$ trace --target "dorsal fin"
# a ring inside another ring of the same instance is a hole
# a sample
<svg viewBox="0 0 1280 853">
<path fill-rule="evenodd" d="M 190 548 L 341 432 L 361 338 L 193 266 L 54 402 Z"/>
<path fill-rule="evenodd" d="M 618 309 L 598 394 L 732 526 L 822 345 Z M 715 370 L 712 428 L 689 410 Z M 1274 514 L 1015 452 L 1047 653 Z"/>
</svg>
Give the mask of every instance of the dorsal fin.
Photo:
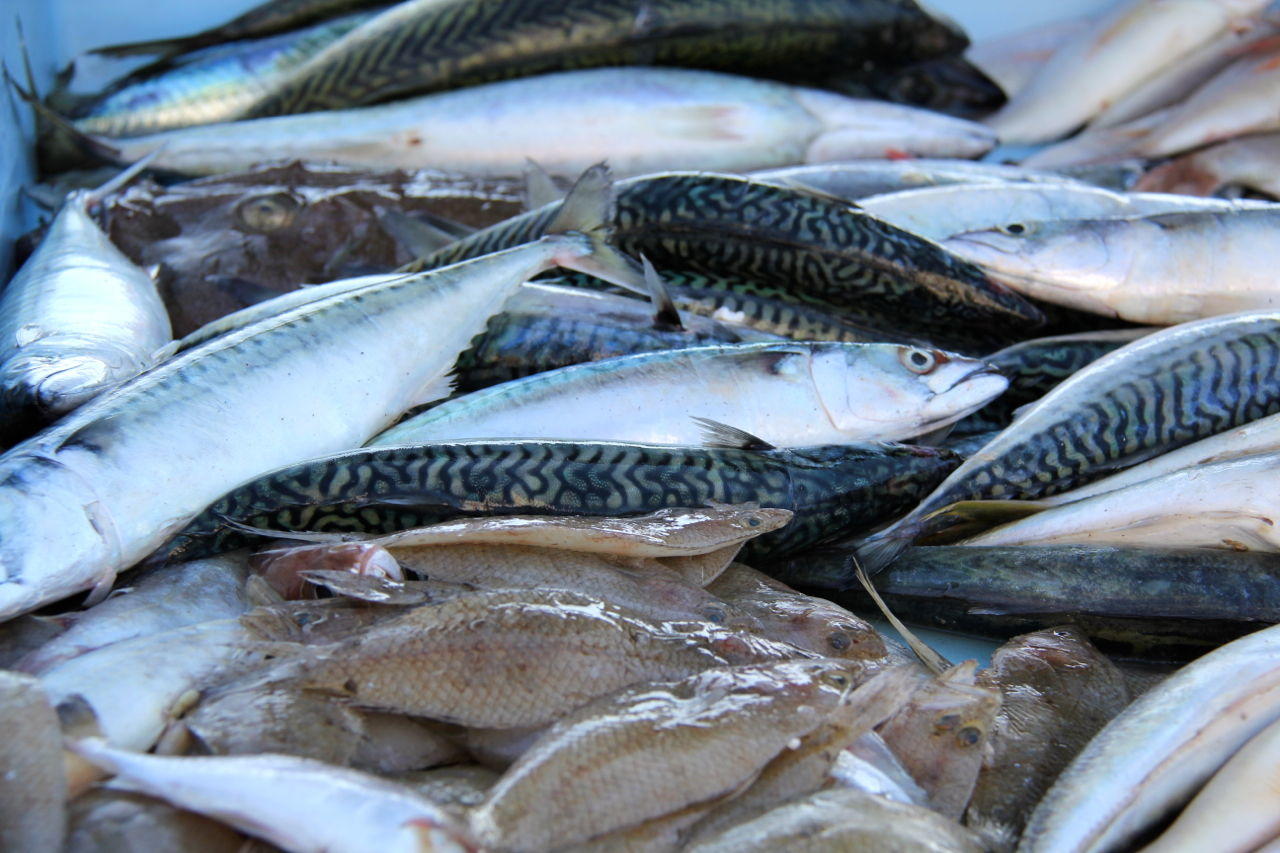
<svg viewBox="0 0 1280 853">
<path fill-rule="evenodd" d="M 693 420 L 703 428 L 705 437 L 704 444 L 709 447 L 762 451 L 777 449 L 776 446 L 748 432 L 712 419 L 697 416 L 693 416 Z"/>
<path fill-rule="evenodd" d="M 654 309 L 654 316 L 653 325 L 655 329 L 665 331 L 683 331 L 684 327 L 678 310 L 671 298 L 664 283 L 651 263 L 645 255 L 639 254 L 644 274 L 645 282 L 650 291 L 650 295 Z"/>
<path fill-rule="evenodd" d="M 427 257 L 456 241 L 458 236 L 435 224 L 406 214 L 400 210 L 378 206 L 375 211 L 379 224 L 399 245 L 416 258 Z"/>
</svg>

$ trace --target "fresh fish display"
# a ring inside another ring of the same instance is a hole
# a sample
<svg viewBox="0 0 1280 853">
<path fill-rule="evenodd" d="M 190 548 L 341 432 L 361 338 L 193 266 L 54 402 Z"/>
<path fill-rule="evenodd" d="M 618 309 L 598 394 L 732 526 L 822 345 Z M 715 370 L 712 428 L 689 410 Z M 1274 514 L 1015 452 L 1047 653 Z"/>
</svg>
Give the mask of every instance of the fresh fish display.
<svg viewBox="0 0 1280 853">
<path fill-rule="evenodd" d="M 573 71 L 495 83 L 380 105 L 187 127 L 139 136 L 97 140 L 125 164 L 150 156 L 154 167 L 188 175 L 210 175 L 246 169 L 273 155 L 333 161 L 348 167 L 417 169 L 430 168 L 485 177 L 516 177 L 529 157 L 553 174 L 571 177 L 607 157 L 611 167 L 624 177 L 669 169 L 747 170 L 840 159 L 883 156 L 888 145 L 901 145 L 909 155 L 977 157 L 995 145 L 995 137 L 981 125 L 908 107 L 710 72 L 678 69 L 609 68 Z M 572 122 L 584 127 L 569 147 L 560 129 Z"/>
<path fill-rule="evenodd" d="M 5 484 L 0 500 L 1 567 L 0 618 L 6 618 L 84 589 L 109 590 L 116 574 L 141 560 L 227 488 L 279 465 L 361 444 L 408 408 L 447 395 L 447 370 L 469 340 L 523 281 L 556 264 L 600 272 L 606 268 L 588 260 L 603 249 L 596 232 L 607 201 L 603 176 L 595 171 L 582 180 L 582 205 L 566 202 L 565 233 L 486 258 L 333 297 L 260 322 L 173 358 L 0 457 Z M 422 323 L 444 311 L 455 319 L 448 327 L 436 327 L 428 353 L 420 352 Z M 325 395 L 312 393 L 322 383 Z"/>
<path fill-rule="evenodd" d="M 67 832 L 67 787 L 62 758 L 62 735 L 56 713 L 37 680 L 25 675 L 0 670 L 0 718 L 5 730 L 4 745 L 0 749 L 0 846 L 12 850 L 60 850 Z"/>
<path fill-rule="evenodd" d="M 1019 851 L 1118 850 L 1186 800 L 1245 743 L 1280 717 L 1280 669 L 1276 652 L 1280 628 L 1272 627 L 1236 640 L 1196 660 L 1138 698 L 1095 737 L 1062 773 L 1033 813 L 1019 847 Z"/>
<path fill-rule="evenodd" d="M 1276 167 L 1280 160 L 1280 134 L 1263 134 L 1232 140 L 1190 153 L 1150 170 L 1138 182 L 1135 188 L 1153 192 L 1211 195 L 1231 186 L 1245 187 L 1274 197 L 1280 197 L 1280 181 Z"/>
<path fill-rule="evenodd" d="M 670 65 L 772 75 L 789 68 L 809 76 L 859 67 L 865 62 L 893 65 L 958 52 L 968 40 L 953 23 L 930 15 L 912 0 L 823 0 L 813 3 L 784 0 L 744 3 L 739 0 L 662 0 L 641 4 L 633 0 L 617 0 L 604 4 L 579 0 L 546 6 L 490 0 L 460 4 L 418 0 L 394 7 L 296 69 L 291 80 L 258 102 L 251 114 L 265 116 L 339 108 L 429 90 L 460 87 L 503 77 L 524 77 L 565 68 L 629 65 Z"/>
<path fill-rule="evenodd" d="M 386 533 L 476 514 L 631 515 L 666 507 L 753 502 L 796 513 L 790 524 L 753 542 L 749 552 L 758 555 L 798 550 L 864 529 L 900 512 L 959 462 L 952 453 L 907 445 L 873 444 L 787 449 L 688 448 L 653 445 L 535 441 L 500 443 L 478 441 L 357 450 L 273 472 L 226 494 L 175 536 L 160 554 L 165 559 L 191 559 L 232 549 L 253 537 L 227 521 L 266 531 L 310 530 L 314 531 Z"/>
<path fill-rule="evenodd" d="M 490 439 L 528 438 L 587 439 L 691 446 L 722 441 L 713 424 L 727 424 L 765 438 L 771 445 L 789 447 L 877 440 L 903 440 L 947 426 L 1002 393 L 1008 381 L 983 362 L 943 351 L 890 344 L 801 343 L 723 345 L 635 355 L 567 367 L 479 391 L 438 405 L 401 423 L 370 441 L 369 446 L 390 446 L 478 437 Z M 691 401 L 687 406 L 672 405 L 672 391 L 677 388 Z"/>
<path fill-rule="evenodd" d="M 1276 376 L 1280 319 L 1271 312 L 1237 314 L 1185 324 L 1145 336 L 1092 363 L 1025 410 L 1016 422 L 963 464 L 908 516 L 866 541 L 860 554 L 873 571 L 884 566 L 901 547 L 926 529 L 930 514 L 956 501 L 1017 496 L 1028 499 L 1063 492 L 1112 470 L 1273 413 L 1280 402 L 1270 384 Z"/>
<path fill-rule="evenodd" d="M 58 213 L 40 246 L 5 288 L 0 303 L 0 425 L 11 435 L 55 419 L 151 367 L 154 354 L 171 340 L 170 323 L 150 275 L 127 259 L 92 221 L 87 208 L 96 202 L 96 195 L 84 192 L 71 195 Z"/>
<path fill-rule="evenodd" d="M 962 234 L 943 241 L 943 245 L 988 270 L 996 279 L 1031 297 L 1137 323 L 1170 324 L 1247 310 L 1262 310 L 1280 304 L 1280 293 L 1265 270 L 1280 210 L 1250 208 L 1226 212 L 1189 212 L 1125 218 L 1021 223 L 1013 229 Z M 1141 264 L 1134 263 L 1135 255 L 1144 258 Z"/>
</svg>

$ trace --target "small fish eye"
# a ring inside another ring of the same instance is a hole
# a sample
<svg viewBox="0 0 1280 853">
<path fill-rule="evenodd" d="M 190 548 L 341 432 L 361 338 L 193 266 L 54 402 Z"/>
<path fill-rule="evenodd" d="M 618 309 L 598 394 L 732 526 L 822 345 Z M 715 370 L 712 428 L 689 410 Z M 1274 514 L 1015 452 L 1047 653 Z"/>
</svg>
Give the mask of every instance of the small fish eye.
<svg viewBox="0 0 1280 853">
<path fill-rule="evenodd" d="M 965 746 L 976 746 L 981 740 L 981 731 L 975 727 L 969 726 L 960 730 L 957 734 L 957 738 L 960 743 Z"/>
<path fill-rule="evenodd" d="M 723 609 L 715 606 L 707 606 L 702 612 L 705 619 L 710 622 L 720 624 L 726 622 L 727 614 Z"/>
<path fill-rule="evenodd" d="M 845 676 L 840 674 L 830 673 L 825 677 L 827 682 L 832 685 L 843 689 L 849 685 L 849 679 Z"/>
<path fill-rule="evenodd" d="M 303 205 L 302 200 L 288 192 L 274 192 L 244 199 L 235 206 L 234 215 L 244 228 L 253 232 L 266 233 L 290 226 Z"/>
<path fill-rule="evenodd" d="M 747 522 L 748 526 L 753 527 L 758 527 L 762 523 L 760 518 L 753 516 L 747 518 Z"/>
<path fill-rule="evenodd" d="M 827 641 L 830 647 L 837 651 L 843 651 L 848 649 L 852 644 L 852 640 L 847 634 L 842 631 L 837 631 L 832 633 L 827 637 Z"/>
<path fill-rule="evenodd" d="M 938 360 L 935 354 L 927 350 L 916 348 L 902 348 L 900 355 L 900 361 L 909 371 L 922 375 L 928 374 L 937 366 Z"/>
<path fill-rule="evenodd" d="M 1019 236 L 1024 234 L 1028 231 L 1027 226 L 1021 223 L 1010 223 L 999 230 L 1011 236 Z"/>
</svg>

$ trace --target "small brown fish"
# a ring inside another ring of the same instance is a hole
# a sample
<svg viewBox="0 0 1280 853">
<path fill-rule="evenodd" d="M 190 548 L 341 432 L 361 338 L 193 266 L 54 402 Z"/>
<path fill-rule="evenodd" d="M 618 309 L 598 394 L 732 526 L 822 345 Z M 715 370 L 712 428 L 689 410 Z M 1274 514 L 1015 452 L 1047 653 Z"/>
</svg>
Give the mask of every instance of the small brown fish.
<svg viewBox="0 0 1280 853">
<path fill-rule="evenodd" d="M 0 849 L 18 851 L 61 850 L 67 827 L 67 782 L 63 767 L 61 730 L 57 716 L 39 681 L 24 674 L 0 671 L 0 777 Z"/>
</svg>

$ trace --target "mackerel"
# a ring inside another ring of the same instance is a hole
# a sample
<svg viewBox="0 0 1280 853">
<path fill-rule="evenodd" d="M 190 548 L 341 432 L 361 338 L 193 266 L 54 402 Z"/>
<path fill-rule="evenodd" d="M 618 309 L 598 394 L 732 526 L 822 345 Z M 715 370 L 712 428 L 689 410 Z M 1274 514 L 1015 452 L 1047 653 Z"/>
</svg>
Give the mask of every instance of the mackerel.
<svg viewBox="0 0 1280 853">
<path fill-rule="evenodd" d="M 522 281 L 559 264 L 626 280 L 630 273 L 615 256 L 609 273 L 596 257 L 603 249 L 592 230 L 560 234 L 483 259 L 334 296 L 240 329 L 170 360 L 85 407 L 56 426 L 0 456 L 0 618 L 6 618 L 84 589 L 109 590 L 116 574 L 142 559 L 230 487 L 278 466 L 362 443 L 408 409 L 448 394 L 447 371 L 458 354 Z M 607 200 L 607 182 L 601 169 L 580 180 L 580 191 L 555 230 L 599 227 Z"/>
<path fill-rule="evenodd" d="M 718 430 L 706 423 L 727 424 L 766 438 L 774 446 L 788 447 L 876 440 L 902 440 L 947 426 L 997 396 L 1008 382 L 983 362 L 943 351 L 897 345 L 789 342 L 734 344 L 638 354 L 571 366 L 509 382 L 449 401 L 408 419 L 370 441 L 369 446 L 388 446 L 479 437 L 490 439 L 548 438 L 695 445 L 719 441 Z"/>
<path fill-rule="evenodd" d="M 1064 492 L 1117 468 L 1125 467 L 1207 436 L 1280 411 L 1280 313 L 1251 312 L 1193 322 L 1150 334 L 1092 363 L 1026 409 L 1013 425 L 964 463 L 908 516 L 867 540 L 859 552 L 873 570 L 883 567 L 903 546 L 930 528 L 929 515 L 960 500 L 1032 498 Z"/>
<path fill-rule="evenodd" d="M 158 556 L 172 560 L 222 552 L 254 539 L 244 525 L 264 531 L 315 531 L 390 533 L 450 519 L 484 514 L 637 515 L 660 508 L 755 502 L 764 507 L 790 510 L 796 514 L 788 525 L 749 543 L 745 552 L 760 555 L 794 551 L 864 529 L 899 512 L 958 463 L 949 452 L 904 445 L 878 444 L 759 450 L 541 441 L 499 443 L 475 441 L 357 450 L 280 469 L 230 491 L 184 528 Z"/>
</svg>

